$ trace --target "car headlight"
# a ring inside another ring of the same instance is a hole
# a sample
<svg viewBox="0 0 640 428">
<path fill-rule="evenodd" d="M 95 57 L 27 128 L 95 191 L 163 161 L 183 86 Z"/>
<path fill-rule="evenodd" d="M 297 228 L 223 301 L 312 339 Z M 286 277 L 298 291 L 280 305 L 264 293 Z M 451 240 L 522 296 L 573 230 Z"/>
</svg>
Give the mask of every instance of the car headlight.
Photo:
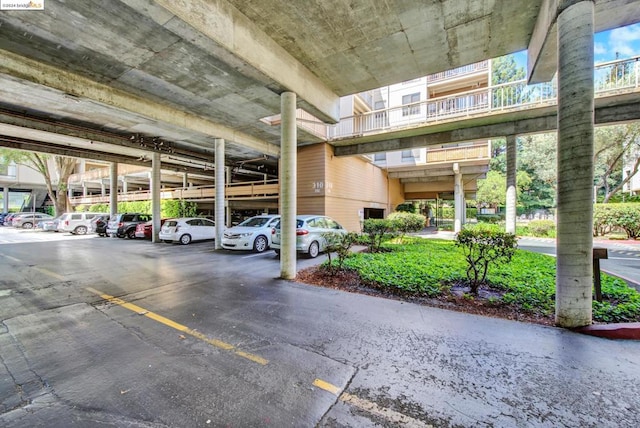
<svg viewBox="0 0 640 428">
<path fill-rule="evenodd" d="M 241 237 L 248 237 L 252 235 L 252 233 L 242 233 L 238 235 Z"/>
</svg>

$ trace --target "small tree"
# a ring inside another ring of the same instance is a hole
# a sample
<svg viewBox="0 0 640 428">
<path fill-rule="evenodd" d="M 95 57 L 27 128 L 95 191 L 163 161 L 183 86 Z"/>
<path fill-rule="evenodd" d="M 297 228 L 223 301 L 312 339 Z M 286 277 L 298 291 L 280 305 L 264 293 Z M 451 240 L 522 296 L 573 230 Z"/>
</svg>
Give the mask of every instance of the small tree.
<svg viewBox="0 0 640 428">
<path fill-rule="evenodd" d="M 391 222 L 387 219 L 366 219 L 363 223 L 363 231 L 368 237 L 368 247 L 370 252 L 378 252 L 384 239 L 391 233 Z"/>
<path fill-rule="evenodd" d="M 329 232 L 329 233 L 322 234 L 326 242 L 326 252 L 328 260 L 327 266 L 330 272 L 333 273 L 343 269 L 344 263 L 346 259 L 351 253 L 351 247 L 359 241 L 359 234 L 352 232 L 341 234 L 333 233 Z M 332 261 L 332 253 L 335 252 L 337 257 L 337 266 L 334 267 Z"/>
<path fill-rule="evenodd" d="M 468 265 L 466 272 L 467 277 L 470 282 L 471 293 L 477 294 L 479 286 L 485 282 L 488 270 L 490 264 L 495 264 L 509 262 L 517 249 L 516 235 L 503 232 L 491 227 L 476 227 L 474 228 L 465 228 L 458 233 L 456 239 L 456 245 L 463 249 Z"/>
</svg>

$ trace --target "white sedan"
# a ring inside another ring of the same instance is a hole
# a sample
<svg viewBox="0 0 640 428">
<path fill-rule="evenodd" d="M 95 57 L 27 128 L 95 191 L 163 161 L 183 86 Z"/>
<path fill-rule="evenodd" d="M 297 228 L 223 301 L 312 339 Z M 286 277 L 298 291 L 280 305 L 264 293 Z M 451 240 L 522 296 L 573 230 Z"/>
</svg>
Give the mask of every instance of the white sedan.
<svg viewBox="0 0 640 428">
<path fill-rule="evenodd" d="M 159 239 L 167 243 L 177 242 L 186 245 L 193 241 L 204 240 L 210 240 L 215 239 L 215 222 L 205 218 L 189 217 L 187 218 L 179 218 L 169 219 L 165 221 L 159 233 Z"/>
<path fill-rule="evenodd" d="M 273 233 L 273 229 L 280 219 L 280 215 L 259 215 L 247 219 L 236 226 L 230 228 L 225 231 L 222 242 L 222 247 L 231 250 L 252 250 L 259 253 L 263 252 L 269 249 L 271 244 L 271 237 Z"/>
</svg>

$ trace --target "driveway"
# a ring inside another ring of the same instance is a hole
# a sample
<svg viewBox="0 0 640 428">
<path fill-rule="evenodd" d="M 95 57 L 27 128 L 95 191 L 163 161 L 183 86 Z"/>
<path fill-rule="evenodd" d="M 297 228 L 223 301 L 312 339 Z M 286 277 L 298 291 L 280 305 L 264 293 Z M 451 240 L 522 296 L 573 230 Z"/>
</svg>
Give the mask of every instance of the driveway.
<svg viewBox="0 0 640 428">
<path fill-rule="evenodd" d="M 279 264 L 272 251 L 262 254 L 215 252 L 211 241 L 183 246 L 126 240 L 100 238 L 0 245 L 0 426 L 88 426 L 191 427 L 317 426 L 340 427 L 385 426 L 540 427 L 559 426 L 638 427 L 640 423 L 640 342 L 610 340 L 576 334 L 566 330 L 477 316 L 279 280 Z M 300 260 L 299 268 L 314 264 L 320 260 Z"/>
</svg>

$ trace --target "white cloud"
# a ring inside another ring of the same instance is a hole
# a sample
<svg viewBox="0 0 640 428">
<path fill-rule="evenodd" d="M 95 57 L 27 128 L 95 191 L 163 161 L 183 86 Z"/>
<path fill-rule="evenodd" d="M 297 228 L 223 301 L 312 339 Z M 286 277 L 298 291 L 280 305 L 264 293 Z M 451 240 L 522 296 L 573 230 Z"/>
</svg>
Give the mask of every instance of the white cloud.
<svg viewBox="0 0 640 428">
<path fill-rule="evenodd" d="M 617 28 L 611 31 L 609 37 L 609 49 L 612 54 L 618 53 L 620 56 L 625 57 L 640 55 L 640 23 L 625 27 Z"/>
<path fill-rule="evenodd" d="M 608 50 L 607 51 L 607 46 L 603 43 L 595 43 L 594 46 L 594 54 L 597 55 L 602 55 L 607 54 Z"/>
</svg>

